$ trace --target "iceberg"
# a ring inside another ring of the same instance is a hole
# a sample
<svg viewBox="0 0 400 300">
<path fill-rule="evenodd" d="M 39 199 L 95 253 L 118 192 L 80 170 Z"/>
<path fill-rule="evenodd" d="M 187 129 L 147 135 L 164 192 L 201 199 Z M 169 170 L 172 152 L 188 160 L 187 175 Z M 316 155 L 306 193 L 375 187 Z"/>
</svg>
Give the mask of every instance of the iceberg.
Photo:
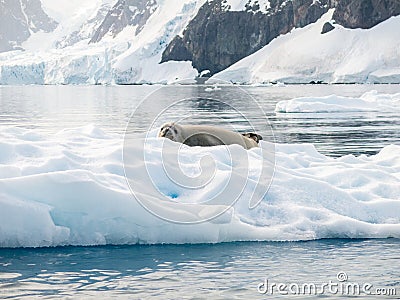
<svg viewBox="0 0 400 300">
<path fill-rule="evenodd" d="M 348 97 L 333 95 L 322 97 L 302 97 L 289 100 L 280 101 L 276 105 L 275 111 L 279 113 L 316 113 L 339 112 L 371 111 L 389 111 L 398 110 L 400 106 L 400 93 L 392 94 L 379 94 L 376 90 L 372 90 L 361 95 L 361 97 L 357 98 Z"/>
<path fill-rule="evenodd" d="M 236 241 L 290 241 L 329 238 L 375 238 L 400 237 L 400 145 L 385 146 L 377 155 L 345 156 L 335 159 L 320 154 L 312 144 L 275 144 L 275 164 L 273 180 L 261 202 L 253 209 L 249 209 L 249 200 L 254 188 L 253 179 L 257 177 L 265 150 L 271 149 L 269 143 L 261 141 L 261 147 L 246 151 L 237 145 L 209 147 L 181 147 L 178 165 L 175 157 L 164 156 L 164 161 L 158 159 L 162 148 L 170 149 L 180 145 L 171 141 L 155 137 L 155 131 L 147 137 L 138 138 L 138 142 L 148 141 L 146 148 L 135 147 L 123 149 L 123 136 L 106 132 L 93 125 L 78 128 L 66 129 L 52 135 L 16 127 L 1 127 L 0 135 L 0 247 L 36 247 L 70 245 L 88 245 L 154 243 L 214 243 Z M 166 214 L 197 215 L 213 213 L 214 209 L 220 209 L 223 204 L 203 202 L 208 198 L 224 191 L 226 180 L 239 175 L 234 167 L 242 164 L 240 156 L 226 156 L 230 152 L 248 156 L 248 170 L 249 182 L 236 200 L 216 218 L 195 224 L 181 224 L 167 221 L 154 215 L 145 208 L 131 192 L 124 172 L 123 150 L 133 154 L 129 167 L 139 188 L 141 198 L 162 208 Z M 165 176 L 164 165 L 180 167 L 187 175 L 184 180 L 192 180 L 201 170 L 203 156 L 212 157 L 209 167 L 214 169 L 211 180 L 193 190 L 177 185 Z M 147 173 L 153 175 L 153 182 L 143 181 L 143 156 L 144 152 L 149 161 Z M 181 208 L 195 203 L 198 210 L 186 210 Z"/>
</svg>

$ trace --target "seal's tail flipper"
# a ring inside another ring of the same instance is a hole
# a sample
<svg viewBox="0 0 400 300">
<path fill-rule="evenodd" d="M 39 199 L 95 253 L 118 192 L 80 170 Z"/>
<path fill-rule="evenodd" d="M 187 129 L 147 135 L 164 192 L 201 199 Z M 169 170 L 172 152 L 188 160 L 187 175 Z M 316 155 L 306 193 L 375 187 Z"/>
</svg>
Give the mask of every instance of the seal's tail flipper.
<svg viewBox="0 0 400 300">
<path fill-rule="evenodd" d="M 246 133 L 242 134 L 242 135 L 248 138 L 252 139 L 256 142 L 259 143 L 260 140 L 263 140 L 262 136 L 258 134 L 254 133 Z"/>
</svg>

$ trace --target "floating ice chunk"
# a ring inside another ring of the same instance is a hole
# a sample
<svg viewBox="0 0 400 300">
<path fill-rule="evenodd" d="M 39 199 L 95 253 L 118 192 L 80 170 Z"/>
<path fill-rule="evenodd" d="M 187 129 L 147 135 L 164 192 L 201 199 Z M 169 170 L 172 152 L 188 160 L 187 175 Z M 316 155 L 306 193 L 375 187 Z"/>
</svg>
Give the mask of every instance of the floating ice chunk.
<svg viewBox="0 0 400 300">
<path fill-rule="evenodd" d="M 205 88 L 205 91 L 208 92 L 218 91 L 222 89 L 216 84 L 215 83 L 214 87 L 209 87 Z"/>
<path fill-rule="evenodd" d="M 277 102 L 275 110 L 276 112 L 291 113 L 311 113 L 334 112 L 374 111 L 398 110 L 400 101 L 400 93 L 392 94 L 380 94 L 375 91 L 371 91 L 364 94 L 359 98 L 346 97 L 334 95 L 319 97 L 303 97 Z"/>
</svg>

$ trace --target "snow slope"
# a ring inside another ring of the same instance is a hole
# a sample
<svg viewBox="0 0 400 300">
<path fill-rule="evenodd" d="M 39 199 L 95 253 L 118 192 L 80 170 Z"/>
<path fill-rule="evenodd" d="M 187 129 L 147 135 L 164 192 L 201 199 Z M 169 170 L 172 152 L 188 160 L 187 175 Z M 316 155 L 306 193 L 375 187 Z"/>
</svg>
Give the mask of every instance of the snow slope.
<svg viewBox="0 0 400 300">
<path fill-rule="evenodd" d="M 113 4 L 113 0 L 98 0 L 94 1 L 83 1 L 81 5 L 76 6 L 64 1 L 57 6 L 50 1 L 43 1 L 44 9 L 60 23 L 56 30 L 50 33 L 39 32 L 31 37 L 22 45 L 28 50 L 0 53 L 0 84 L 82 84 L 143 83 L 147 82 L 156 83 L 168 83 L 189 78 L 194 79 L 198 72 L 193 69 L 190 62 L 171 62 L 160 64 L 162 51 L 173 37 L 181 32 L 189 21 L 195 14 L 205 0 L 162 0 L 157 2 L 158 6 L 141 31 L 135 36 L 135 26 L 128 26 L 114 38 L 108 35 L 99 42 L 88 44 L 91 36 L 105 13 L 105 9 Z"/>
<path fill-rule="evenodd" d="M 265 82 L 305 83 L 321 81 L 331 83 L 350 83 L 354 82 L 365 83 L 400 83 L 400 77 L 400 26 L 400 16 L 393 17 L 368 30 L 360 29 L 347 29 L 335 24 L 336 29 L 324 34 L 320 33 L 325 22 L 331 21 L 333 10 L 330 10 L 315 23 L 302 28 L 293 29 L 289 34 L 280 36 L 255 53 L 245 58 L 212 77 L 221 80 L 247 84 Z"/>
<path fill-rule="evenodd" d="M 199 73 L 191 66 L 191 62 L 175 62 L 173 61 L 160 64 L 162 53 L 168 44 L 176 35 L 180 34 L 189 22 L 196 14 L 198 10 L 205 1 L 187 0 L 183 1 L 179 0 L 165 0 L 158 1 L 159 7 L 152 15 L 143 29 L 138 35 L 131 47 L 116 59 L 114 65 L 114 79 L 116 83 L 123 84 L 135 82 L 136 83 L 144 83 L 148 82 L 159 83 L 170 83 L 191 78 L 194 83 L 194 79 Z"/>
<path fill-rule="evenodd" d="M 157 132 L 152 132 L 143 151 L 141 144 L 144 140 L 140 138 L 126 149 L 133 159 L 126 167 L 132 170 L 134 184 L 138 184 L 140 196 L 161 209 L 170 217 L 208 213 L 223 206 L 203 202 L 209 198 L 220 193 L 230 193 L 225 188 L 226 180 L 242 176 L 243 170 L 234 168 L 242 165 L 244 156 L 249 158 L 249 181 L 235 204 L 219 217 L 199 224 L 185 225 L 163 221 L 144 209 L 131 194 L 125 178 L 122 160 L 122 136 L 109 134 L 93 126 L 64 130 L 54 135 L 46 135 L 30 130 L 14 127 L 1 127 L 0 135 L 0 247 L 158 243 L 189 243 L 220 242 L 244 240 L 306 240 L 324 238 L 371 238 L 400 237 L 400 146 L 391 145 L 383 148 L 378 155 L 354 157 L 350 155 L 335 159 L 322 155 L 310 144 L 275 144 L 275 175 L 270 189 L 255 209 L 249 209 L 249 196 L 252 192 L 257 171 L 270 145 L 262 141 L 261 147 L 247 151 L 237 145 L 210 147 L 182 147 L 179 154 L 179 164 L 183 171 L 195 177 L 199 171 L 199 159 L 208 154 L 213 158 L 214 174 L 210 181 L 196 189 L 185 188 L 186 184 L 178 185 L 165 175 L 164 166 L 177 166 L 176 159 L 165 156 L 164 163 L 158 158 L 164 146 L 167 152 L 178 145 L 170 141 L 154 137 Z M 144 181 L 143 166 L 143 153 L 149 162 L 147 172 L 158 175 L 150 182 Z M 198 203 L 188 210 L 178 203 Z M 230 153 L 240 154 L 239 158 L 234 156 L 229 157 Z M 186 181 L 188 185 L 192 177 L 188 176 Z"/>
</svg>

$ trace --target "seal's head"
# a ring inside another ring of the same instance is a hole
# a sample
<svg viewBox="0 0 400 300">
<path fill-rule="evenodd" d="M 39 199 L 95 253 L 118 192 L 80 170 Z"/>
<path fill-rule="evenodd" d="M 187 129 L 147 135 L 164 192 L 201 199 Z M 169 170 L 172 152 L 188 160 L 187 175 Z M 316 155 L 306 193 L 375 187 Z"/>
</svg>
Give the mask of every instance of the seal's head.
<svg viewBox="0 0 400 300">
<path fill-rule="evenodd" d="M 168 138 L 169 139 L 173 141 L 179 141 L 179 135 L 178 128 L 176 127 L 180 126 L 174 123 L 167 123 L 162 126 L 158 135 L 160 137 Z"/>
</svg>

